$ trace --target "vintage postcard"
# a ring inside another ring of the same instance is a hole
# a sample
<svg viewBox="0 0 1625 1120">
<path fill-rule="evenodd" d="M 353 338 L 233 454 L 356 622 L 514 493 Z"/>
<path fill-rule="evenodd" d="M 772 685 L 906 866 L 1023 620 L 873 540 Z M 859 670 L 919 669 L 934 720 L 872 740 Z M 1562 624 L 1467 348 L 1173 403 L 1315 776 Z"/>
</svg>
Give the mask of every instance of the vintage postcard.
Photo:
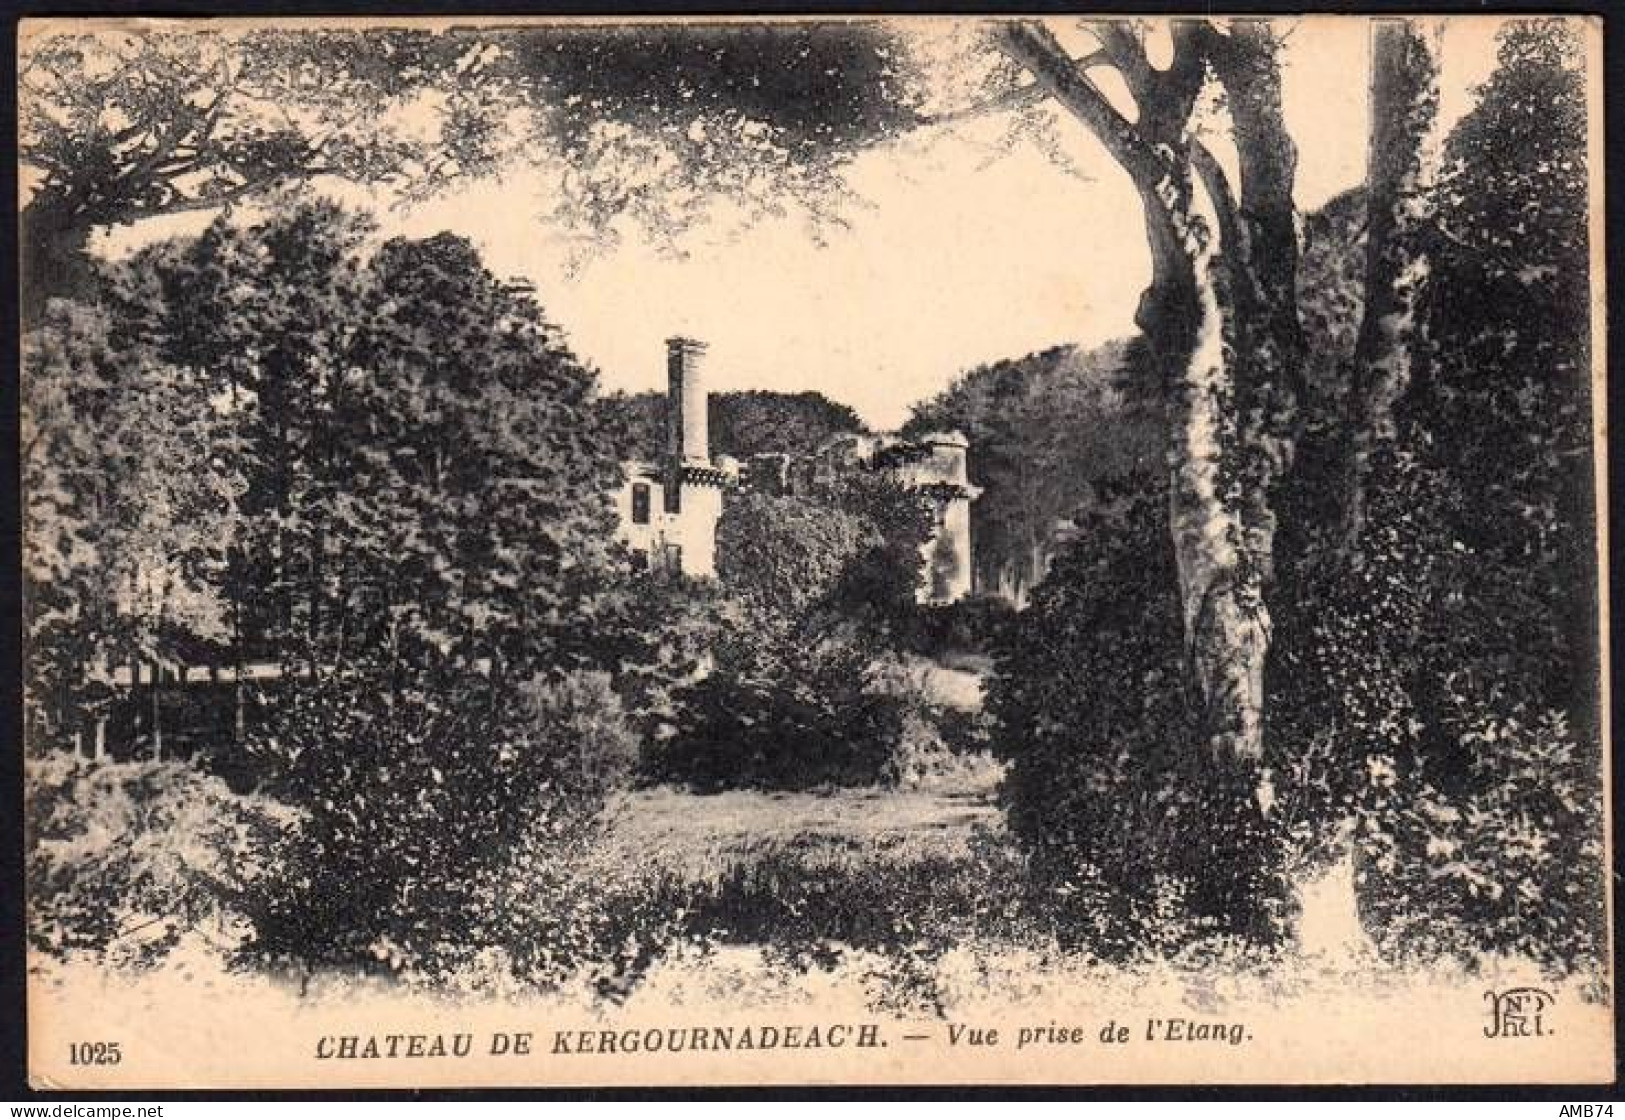
<svg viewBox="0 0 1625 1120">
<path fill-rule="evenodd" d="M 1601 21 L 1577 17 L 1070 17 L 28 20 L 19 33 L 29 1055 L 39 1089 L 648 1085 L 1609 1082 L 1614 1063 L 1607 766 Z"/>
</svg>

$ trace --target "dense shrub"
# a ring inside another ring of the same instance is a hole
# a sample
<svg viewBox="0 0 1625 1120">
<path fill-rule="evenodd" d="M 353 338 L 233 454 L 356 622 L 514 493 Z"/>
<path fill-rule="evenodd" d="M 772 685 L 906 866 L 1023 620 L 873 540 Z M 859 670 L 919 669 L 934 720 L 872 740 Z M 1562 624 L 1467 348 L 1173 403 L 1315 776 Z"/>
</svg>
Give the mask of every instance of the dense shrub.
<svg viewBox="0 0 1625 1120">
<path fill-rule="evenodd" d="M 498 860 L 492 862 L 473 887 L 472 906 L 488 918 L 484 930 L 491 966 L 470 976 L 465 968 L 454 979 L 546 989 L 585 979 L 600 997 L 613 1000 L 625 996 L 663 954 L 679 951 L 685 942 L 706 943 L 705 934 L 692 932 L 687 921 L 690 895 L 675 876 L 638 859 L 600 859 L 604 821 L 579 821 L 569 828 L 540 814 Z"/>
<path fill-rule="evenodd" d="M 918 497 L 878 477 L 860 476 L 829 484 L 810 497 L 747 493 L 731 497 L 718 528 L 719 578 L 726 600 L 718 608 L 732 625 L 714 632 L 710 670 L 675 690 L 668 733 L 650 748 L 650 775 L 709 791 L 743 787 L 797 789 L 828 784 L 867 784 L 882 780 L 904 724 L 905 700 L 877 683 L 886 663 L 888 638 L 912 610 L 921 567 L 920 546 L 929 523 Z"/>
<path fill-rule="evenodd" d="M 1120 487 L 1101 487 L 1079 518 L 1080 534 L 1059 554 L 1000 650 L 988 697 L 996 751 L 1011 762 L 1004 792 L 1011 828 L 1034 855 L 1034 868 L 1064 896 L 1084 892 L 1100 910 L 1089 920 L 1111 927 L 1108 944 L 1131 945 L 1135 925 L 1153 913 L 1155 898 L 1177 897 L 1187 909 L 1191 932 L 1236 932 L 1272 938 L 1284 914 L 1272 826 L 1264 821 L 1248 776 L 1224 772 L 1199 745 L 1183 684 L 1185 670 L 1177 582 L 1160 486 L 1148 478 Z"/>
<path fill-rule="evenodd" d="M 532 679 L 510 689 L 475 674 L 453 681 L 416 679 L 393 688 L 387 677 L 341 677 L 290 689 L 255 738 L 254 748 L 274 775 L 266 788 L 309 811 L 280 851 L 285 875 L 254 914 L 257 953 L 288 956 L 306 964 L 380 962 L 397 971 L 430 971 L 454 965 L 475 947 L 491 944 L 497 916 L 479 908 L 479 879 L 537 827 L 560 839 L 591 821 L 607 795 L 633 768 L 638 748 L 606 675 L 578 673 Z"/>
<path fill-rule="evenodd" d="M 1576 739 L 1560 713 L 1549 711 L 1528 718 L 1481 719 L 1462 735 L 1473 756 L 1466 776 L 1448 793 L 1416 767 L 1404 772 L 1375 759 L 1370 763 L 1372 798 L 1361 813 L 1356 838 L 1363 914 L 1382 946 L 1397 955 L 1425 958 L 1445 954 L 1471 959 L 1485 950 L 1522 954 L 1561 969 L 1598 965 L 1607 949 L 1600 752 Z"/>
<path fill-rule="evenodd" d="M 817 621 L 814 615 L 832 615 L 862 624 L 878 637 L 898 631 L 913 614 L 923 563 L 920 549 L 931 528 L 931 515 L 919 496 L 882 477 L 859 474 L 823 485 L 813 495 L 781 495 L 747 492 L 730 496 L 718 526 L 718 576 L 725 589 L 753 611 L 790 626 Z"/>
<path fill-rule="evenodd" d="M 920 609 L 916 597 L 926 577 L 923 548 L 932 531 L 935 514 L 929 500 L 883 476 L 856 474 L 829 489 L 823 500 L 859 515 L 872 531 L 865 547 L 844 566 L 824 605 L 828 613 L 857 624 L 870 640 L 895 648 L 898 634 Z"/>
<path fill-rule="evenodd" d="M 991 596 L 974 596 L 946 604 L 922 605 L 909 616 L 899 628 L 899 645 L 906 650 L 924 656 L 938 657 L 955 654 L 984 654 L 993 651 L 1007 627 L 1012 626 L 1016 613 L 1014 607 L 1003 599 Z"/>
<path fill-rule="evenodd" d="M 191 930 L 214 935 L 220 948 L 230 948 L 242 933 L 241 916 L 280 869 L 275 857 L 278 839 L 295 825 L 295 814 L 267 798 L 233 794 L 223 782 L 181 762 L 96 763 L 60 754 L 29 760 L 25 774 L 29 946 L 56 957 L 85 952 L 124 965 L 154 964 Z"/>
<path fill-rule="evenodd" d="M 918 789 L 942 788 L 961 792 L 993 763 L 986 750 L 978 751 L 977 746 L 986 747 L 986 733 L 979 719 L 970 714 L 917 702 L 905 706 L 900 723 L 898 737 L 883 767 L 881 777 L 886 785 Z"/>
<path fill-rule="evenodd" d="M 724 587 L 755 611 L 793 621 L 830 596 L 845 569 L 878 540 L 875 528 L 861 513 L 794 496 L 745 492 L 729 495 L 717 531 L 718 576 Z"/>
<path fill-rule="evenodd" d="M 844 631 L 800 643 L 795 635 L 784 636 L 772 653 L 754 655 L 747 663 L 720 662 L 715 671 L 679 694 L 678 732 L 659 749 L 652 769 L 657 777 L 686 783 L 705 791 L 739 788 L 803 789 L 825 784 L 865 784 L 879 781 L 902 728 L 903 702 L 872 687 L 873 652 Z"/>
<path fill-rule="evenodd" d="M 1397 954 L 1517 951 L 1558 967 L 1594 961 L 1602 904 L 1599 697 L 1590 413 L 1585 104 L 1573 42 L 1558 23 L 1512 23 L 1501 36 L 1500 66 L 1447 144 L 1413 377 L 1396 406 L 1394 439 L 1374 457 L 1362 536 L 1342 551 L 1300 530 L 1284 555 L 1270 673 L 1269 746 L 1282 782 L 1287 827 L 1312 860 L 1341 850 L 1347 821 L 1355 819 L 1361 903 L 1380 945 Z M 1340 477 L 1316 479 L 1300 469 L 1298 504 L 1286 511 L 1289 526 L 1335 506 Z"/>
<path fill-rule="evenodd" d="M 640 758 L 640 741 L 628 726 L 620 699 L 612 689 L 609 673 L 579 670 L 556 677 L 536 676 L 520 684 L 517 691 L 521 749 L 549 757 L 550 788 L 573 808 L 595 814 L 609 794 L 628 785 Z"/>
</svg>

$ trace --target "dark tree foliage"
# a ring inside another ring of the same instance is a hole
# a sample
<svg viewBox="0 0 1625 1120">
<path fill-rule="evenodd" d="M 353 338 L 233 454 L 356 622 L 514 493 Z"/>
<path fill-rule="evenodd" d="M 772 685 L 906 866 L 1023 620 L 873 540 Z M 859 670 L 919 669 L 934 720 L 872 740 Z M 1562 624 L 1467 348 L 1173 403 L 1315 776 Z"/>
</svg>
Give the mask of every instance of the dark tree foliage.
<svg viewBox="0 0 1625 1120">
<path fill-rule="evenodd" d="M 765 26 L 740 23 L 417 28 L 208 30 L 134 26 L 98 32 L 52 31 L 25 37 L 20 47 L 20 156 L 31 177 L 22 214 L 22 245 L 29 264 L 29 322 L 48 296 L 82 293 L 90 270 L 85 250 L 90 233 L 156 215 L 229 207 L 298 181 L 339 179 L 383 185 L 410 199 L 523 162 L 574 168 L 559 184 L 553 217 L 595 241 L 613 240 L 612 221 L 623 214 L 667 241 L 706 215 L 713 195 L 730 196 L 754 216 L 799 196 L 832 221 L 839 171 L 859 146 L 919 122 L 917 97 L 891 32 L 880 22 L 834 20 Z M 405 106 L 422 128 L 398 127 Z"/>
<path fill-rule="evenodd" d="M 768 125 L 783 148 L 803 156 L 858 144 L 917 119 L 906 106 L 906 76 L 882 22 L 838 20 L 771 24 L 721 21 L 709 24 L 652 23 L 632 26 L 561 25 L 515 30 L 503 65 L 548 103 L 574 97 L 590 106 L 591 113 L 567 105 L 560 113 L 560 136 L 566 146 L 588 143 L 598 119 L 624 122 L 654 133 L 686 132 L 697 111 L 720 111 Z"/>
<path fill-rule="evenodd" d="M 723 453 L 742 459 L 759 454 L 809 454 L 834 435 L 866 430 L 855 410 L 814 390 L 790 394 L 759 389 L 713 394 L 709 417 L 713 443 Z"/>
<path fill-rule="evenodd" d="M 990 655 L 1009 627 L 1019 625 L 1019 611 L 1009 601 L 993 595 L 974 595 L 951 603 L 921 605 L 900 622 L 895 632 L 900 647 L 924 657 L 940 658 L 966 654 Z"/>
<path fill-rule="evenodd" d="M 244 485 L 241 463 L 219 459 L 217 449 L 230 442 L 230 426 L 210 404 L 215 387 L 205 370 L 170 361 L 146 339 L 133 336 L 106 307 L 59 302 L 43 327 L 22 339 L 22 428 L 24 631 L 29 668 L 26 710 L 28 742 L 37 749 L 70 748 L 77 733 L 87 747 L 90 723 L 107 715 L 114 696 L 98 679 L 115 665 L 180 658 L 230 633 L 230 608 L 220 578 L 241 527 L 238 502 Z M 107 276 L 110 300 L 137 280 L 129 271 Z"/>
<path fill-rule="evenodd" d="M 1043 575 L 1056 542 L 1058 526 L 1063 528 L 1093 480 L 1160 459 L 1164 437 L 1146 400 L 1143 348 L 1122 340 L 1084 352 L 1075 347 L 1061 347 L 972 369 L 933 399 L 915 406 L 903 432 L 909 435 L 953 428 L 966 434 L 971 444 L 968 467 L 971 481 L 984 491 L 971 508 L 975 586 L 1020 602 Z"/>
<path fill-rule="evenodd" d="M 1304 216 L 1304 242 L 1299 274 L 1299 309 L 1306 335 L 1316 342 L 1308 356 L 1305 423 L 1312 424 L 1341 417 L 1350 376 L 1347 366 L 1352 359 L 1364 308 L 1365 191 L 1358 187 L 1332 198 L 1317 210 Z"/>
<path fill-rule="evenodd" d="M 929 514 L 917 496 L 878 478 L 859 476 L 817 496 L 731 495 L 718 530 L 719 580 L 730 599 L 731 623 L 716 635 L 712 672 L 677 692 L 671 737 L 655 752 L 653 773 L 706 790 L 747 787 L 804 788 L 821 784 L 863 784 L 878 781 L 897 746 L 905 709 L 900 699 L 876 687 L 876 671 L 901 622 L 912 614 Z"/>
<path fill-rule="evenodd" d="M 1271 751 L 1283 783 L 1284 822 L 1310 854 L 1338 850 L 1343 822 L 1354 819 L 1362 903 L 1382 944 L 1398 953 L 1513 949 L 1563 967 L 1593 958 L 1601 923 L 1595 555 L 1590 403 L 1590 308 L 1584 89 L 1568 35 L 1559 25 L 1529 21 L 1504 32 L 1499 66 L 1447 141 L 1434 222 L 1424 233 L 1429 264 L 1412 383 L 1395 405 L 1396 437 L 1372 462 L 1365 528 L 1351 555 L 1310 533 L 1284 554 L 1282 627 L 1271 667 Z M 1307 508 L 1334 509 L 1340 478 L 1301 471 L 1296 499 Z M 1328 284 L 1326 352 L 1347 354 L 1347 305 Z M 1335 382 L 1323 398 L 1332 417 L 1340 412 Z"/>
<path fill-rule="evenodd" d="M 885 22 L 857 20 L 813 20 L 769 25 L 734 22 L 528 28 L 491 37 L 491 55 L 468 86 L 497 128 L 517 96 L 534 121 L 531 137 L 569 164 L 552 216 L 602 245 L 618 237 L 612 223 L 623 215 L 666 244 L 712 215 L 714 199 L 727 197 L 751 216 L 781 212 L 786 199 L 798 200 L 818 221 L 841 223 L 835 200 L 846 195 L 839 173 L 862 147 L 920 123 L 918 94 L 909 72 L 906 52 Z"/>
<path fill-rule="evenodd" d="M 1034 868 L 1060 908 L 1073 916 L 1062 926 L 1103 952 L 1127 956 L 1142 949 L 1141 937 L 1170 913 L 1181 914 L 1188 934 L 1235 933 L 1271 940 L 1283 916 L 1278 877 L 1267 861 L 1277 847 L 1244 771 L 1226 772 L 1222 763 L 1198 747 L 1200 722 L 1183 683 L 1180 607 L 1166 527 L 1166 499 L 1154 473 L 1096 481 L 1078 517 L 1079 535 L 1057 553 L 1053 566 L 998 646 L 987 702 L 994 721 L 993 748 L 1011 763 L 1002 792 L 1012 829 L 1034 857 Z"/>
<path fill-rule="evenodd" d="M 634 763 L 637 748 L 607 670 L 629 675 L 627 694 L 644 704 L 694 656 L 644 603 L 614 542 L 610 492 L 620 479 L 612 447 L 596 424 L 593 375 L 555 342 L 538 306 L 495 280 L 466 241 L 449 235 L 373 244 L 366 226 L 333 206 L 316 203 L 243 226 L 218 221 L 199 238 L 157 245 L 105 270 L 94 307 L 58 301 L 29 343 L 30 391 L 39 399 L 30 483 L 36 515 L 61 527 L 37 538 L 30 575 L 39 663 L 81 673 L 93 652 L 228 667 L 271 661 L 280 673 L 258 684 L 261 715 L 232 743 L 233 774 L 299 811 L 274 856 L 286 873 L 249 905 L 260 951 L 331 960 L 434 960 L 483 936 L 469 878 L 482 861 L 498 860 L 542 816 L 577 828 Z"/>
<path fill-rule="evenodd" d="M 365 227 L 332 207 L 315 204 L 243 229 L 219 222 L 194 242 L 147 249 L 120 267 L 135 295 L 113 294 L 119 328 L 180 369 L 209 371 L 218 411 L 229 417 L 229 431 L 214 453 L 222 465 L 242 473 L 241 525 L 222 584 L 237 638 L 311 673 L 341 673 L 356 658 L 388 648 L 391 663 L 469 667 L 481 661 L 500 673 L 590 660 L 589 618 L 619 564 L 612 552 L 608 492 L 619 477 L 614 457 L 593 422 L 593 375 L 551 340 L 536 304 L 509 291 L 482 267 L 470 245 L 449 235 L 364 249 Z"/>
<path fill-rule="evenodd" d="M 818 391 L 787 393 L 765 390 L 744 390 L 709 394 L 708 421 L 712 456 L 727 455 L 743 460 L 758 454 L 809 455 L 835 434 L 865 431 L 863 423 L 850 407 L 831 400 Z M 666 448 L 667 395 L 650 391 L 633 394 L 616 393 L 604 396 L 598 403 L 607 423 L 615 428 L 616 445 L 624 459 L 659 460 Z"/>
</svg>

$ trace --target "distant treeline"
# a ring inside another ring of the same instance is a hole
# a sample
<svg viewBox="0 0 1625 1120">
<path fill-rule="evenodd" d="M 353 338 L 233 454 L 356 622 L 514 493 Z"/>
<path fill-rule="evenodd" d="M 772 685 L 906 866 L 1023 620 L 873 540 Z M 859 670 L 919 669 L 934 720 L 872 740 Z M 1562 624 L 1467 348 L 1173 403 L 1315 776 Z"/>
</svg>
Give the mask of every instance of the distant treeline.
<svg viewBox="0 0 1625 1120">
<path fill-rule="evenodd" d="M 788 393 L 765 390 L 710 393 L 708 411 L 711 454 L 745 459 L 763 453 L 807 454 L 836 433 L 865 431 L 864 425 L 854 410 L 815 391 Z M 601 399 L 598 406 L 624 459 L 657 459 L 664 451 L 666 438 L 667 398 L 664 392 L 648 391 L 633 394 L 615 393 Z"/>
<path fill-rule="evenodd" d="M 1021 604 L 1046 571 L 1055 546 L 1065 536 L 1070 519 L 1096 479 L 1122 475 L 1157 461 L 1162 447 L 1160 427 L 1145 378 L 1137 375 L 1145 363 L 1143 346 L 1132 340 L 1115 340 L 1089 350 L 1067 345 L 972 368 L 936 397 L 913 408 L 905 434 L 953 427 L 970 439 L 969 473 L 983 493 L 972 506 L 972 543 L 977 590 Z"/>
</svg>

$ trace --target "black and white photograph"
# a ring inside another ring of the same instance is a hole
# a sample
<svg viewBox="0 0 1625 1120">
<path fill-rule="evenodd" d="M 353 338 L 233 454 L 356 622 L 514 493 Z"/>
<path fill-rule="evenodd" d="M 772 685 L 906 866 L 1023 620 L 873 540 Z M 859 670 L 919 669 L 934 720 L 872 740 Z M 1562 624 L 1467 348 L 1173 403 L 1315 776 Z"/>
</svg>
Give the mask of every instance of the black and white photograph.
<svg viewBox="0 0 1625 1120">
<path fill-rule="evenodd" d="M 637 1086 L 1606 1083 L 1615 1077 L 1609 793 L 1601 19 L 1542 15 L 461 17 L 30 18 L 19 25 L 17 70 L 28 1076 L 35 1090 Z"/>
</svg>

